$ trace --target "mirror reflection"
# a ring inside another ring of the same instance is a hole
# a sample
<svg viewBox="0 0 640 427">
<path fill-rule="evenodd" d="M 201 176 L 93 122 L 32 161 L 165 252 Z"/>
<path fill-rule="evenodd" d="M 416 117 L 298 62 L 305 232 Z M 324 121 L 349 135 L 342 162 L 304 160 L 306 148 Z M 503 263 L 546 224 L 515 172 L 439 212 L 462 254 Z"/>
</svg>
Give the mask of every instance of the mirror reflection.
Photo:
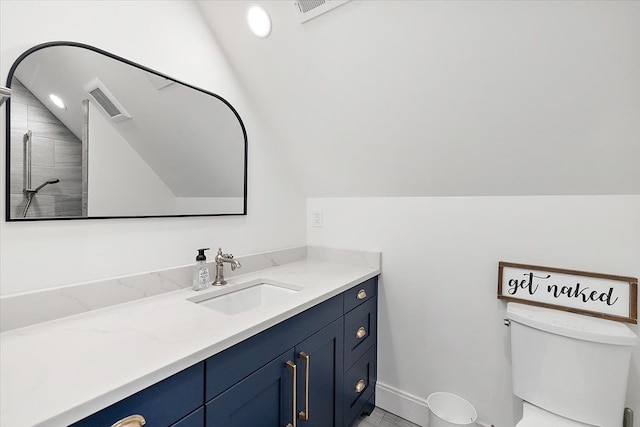
<svg viewBox="0 0 640 427">
<path fill-rule="evenodd" d="M 227 101 L 217 95 L 175 80 L 149 69 L 90 46 L 64 42 L 36 46 L 23 54 L 11 68 L 7 83 L 12 92 L 7 108 L 7 220 L 57 219 L 246 214 L 246 132 L 240 116 Z"/>
</svg>

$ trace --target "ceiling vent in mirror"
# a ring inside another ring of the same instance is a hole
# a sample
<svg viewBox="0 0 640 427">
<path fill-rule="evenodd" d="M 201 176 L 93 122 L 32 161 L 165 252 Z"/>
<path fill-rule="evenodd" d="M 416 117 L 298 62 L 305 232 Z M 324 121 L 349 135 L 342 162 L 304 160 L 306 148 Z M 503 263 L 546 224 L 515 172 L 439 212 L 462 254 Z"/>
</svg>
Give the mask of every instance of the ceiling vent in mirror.
<svg viewBox="0 0 640 427">
<path fill-rule="evenodd" d="M 84 88 L 105 112 L 112 121 L 119 122 L 132 118 L 128 113 L 100 80 L 97 78 L 84 85 Z"/>
<path fill-rule="evenodd" d="M 303 23 L 348 2 L 350 0 L 297 0 L 295 4 L 301 23 Z"/>
</svg>

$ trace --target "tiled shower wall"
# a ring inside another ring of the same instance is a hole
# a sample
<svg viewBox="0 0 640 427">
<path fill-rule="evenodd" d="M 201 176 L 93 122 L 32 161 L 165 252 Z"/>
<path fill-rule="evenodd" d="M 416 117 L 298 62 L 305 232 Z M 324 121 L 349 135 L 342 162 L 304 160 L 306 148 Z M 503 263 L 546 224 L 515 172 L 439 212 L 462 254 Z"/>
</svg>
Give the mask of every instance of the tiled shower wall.
<svg viewBox="0 0 640 427">
<path fill-rule="evenodd" d="M 23 173 L 24 165 L 24 135 L 28 130 L 32 130 L 32 161 L 31 165 L 32 175 L 31 185 L 33 189 L 50 179 L 59 178 L 59 183 L 47 185 L 35 195 L 27 213 L 27 218 L 65 216 L 82 216 L 82 142 L 48 110 L 31 92 L 14 77 L 12 84 L 11 109 L 11 186 L 10 190 L 12 218 L 21 218 L 27 201 L 23 191 L 25 185 Z"/>
</svg>

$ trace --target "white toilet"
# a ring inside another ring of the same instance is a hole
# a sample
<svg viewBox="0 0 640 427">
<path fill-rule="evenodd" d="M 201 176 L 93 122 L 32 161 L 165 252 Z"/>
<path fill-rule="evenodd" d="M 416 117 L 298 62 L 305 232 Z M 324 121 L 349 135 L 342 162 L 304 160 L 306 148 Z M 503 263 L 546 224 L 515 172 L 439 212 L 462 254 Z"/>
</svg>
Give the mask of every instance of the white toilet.
<svg viewBox="0 0 640 427">
<path fill-rule="evenodd" d="M 575 426 L 621 427 L 622 423 L 632 347 L 637 344 L 638 338 L 625 324 L 617 322 L 560 311 L 513 303 L 507 303 L 507 316 L 511 323 L 511 345 L 513 394 L 523 399 L 523 417 L 515 427 L 550 427 Z"/>
</svg>

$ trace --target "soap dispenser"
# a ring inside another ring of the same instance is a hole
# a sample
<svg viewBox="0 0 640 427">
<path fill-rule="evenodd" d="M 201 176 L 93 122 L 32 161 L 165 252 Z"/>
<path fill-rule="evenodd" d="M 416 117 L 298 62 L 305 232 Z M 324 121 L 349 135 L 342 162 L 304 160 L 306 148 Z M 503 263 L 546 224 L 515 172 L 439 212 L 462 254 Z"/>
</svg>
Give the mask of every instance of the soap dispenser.
<svg viewBox="0 0 640 427">
<path fill-rule="evenodd" d="M 202 249 L 198 249 L 198 254 L 196 258 L 196 261 L 193 272 L 193 279 L 192 288 L 197 291 L 205 289 L 209 287 L 210 283 L 210 279 L 209 268 L 206 261 L 206 257 L 204 252 L 210 248 L 204 248 Z"/>
</svg>

